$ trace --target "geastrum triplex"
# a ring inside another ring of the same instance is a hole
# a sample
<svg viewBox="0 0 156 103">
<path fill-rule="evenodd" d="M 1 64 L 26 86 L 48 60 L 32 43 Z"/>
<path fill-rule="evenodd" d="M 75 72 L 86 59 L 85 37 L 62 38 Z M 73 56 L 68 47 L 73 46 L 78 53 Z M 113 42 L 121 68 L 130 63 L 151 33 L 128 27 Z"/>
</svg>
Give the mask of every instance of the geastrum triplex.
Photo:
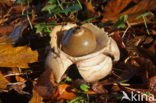
<svg viewBox="0 0 156 103">
<path fill-rule="evenodd" d="M 60 82 L 63 75 L 70 65 L 74 64 L 75 63 L 80 74 L 83 78 L 85 81 L 90 82 L 98 81 L 106 76 L 110 73 L 112 69 L 113 61 L 118 61 L 120 57 L 120 52 L 116 43 L 112 38 L 107 35 L 107 31 L 106 33 L 103 28 L 99 28 L 91 23 L 87 23 L 80 26 L 78 26 L 75 24 L 68 24 L 64 26 L 63 25 L 55 26 L 50 35 L 51 37 L 50 45 L 53 50 L 49 52 L 49 53 L 46 60 L 46 68 L 51 69 L 53 71 L 56 82 Z"/>
</svg>

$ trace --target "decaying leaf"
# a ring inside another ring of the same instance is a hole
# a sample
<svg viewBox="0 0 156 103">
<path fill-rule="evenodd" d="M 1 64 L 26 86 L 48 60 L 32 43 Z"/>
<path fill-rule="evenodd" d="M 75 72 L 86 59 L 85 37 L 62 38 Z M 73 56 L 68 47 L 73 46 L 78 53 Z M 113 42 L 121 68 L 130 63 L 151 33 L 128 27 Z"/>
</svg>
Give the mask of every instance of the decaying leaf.
<svg viewBox="0 0 156 103">
<path fill-rule="evenodd" d="M 30 99 L 29 103 L 43 103 L 43 100 L 42 102 L 43 98 L 38 94 L 38 91 L 37 93 L 34 89 L 33 92 L 33 96 L 31 100 Z"/>
<path fill-rule="evenodd" d="M 146 77 L 147 79 L 156 75 L 156 68 L 154 64 L 150 59 L 142 57 L 138 57 L 140 58 L 135 58 L 136 62 L 140 65 L 140 68 L 145 72 L 144 75 L 146 72 Z"/>
<path fill-rule="evenodd" d="M 2 89 L 6 88 L 9 83 L 8 79 L 7 81 L 6 79 L 0 71 L 0 89 Z"/>
<path fill-rule="evenodd" d="M 10 6 L 12 3 L 13 5 L 12 0 L 1 0 L 0 3 L 1 6 L 4 7 Z"/>
<path fill-rule="evenodd" d="M 150 51 L 146 49 L 141 47 L 137 47 L 137 49 L 140 53 L 142 55 L 147 58 L 151 59 L 154 64 L 156 65 L 156 61 L 155 58 L 156 60 L 156 55 Z"/>
<path fill-rule="evenodd" d="M 77 96 L 73 93 L 76 92 L 75 89 L 71 88 L 71 86 L 66 84 L 62 85 L 55 86 L 57 85 L 54 82 L 54 76 L 51 69 L 46 69 L 46 71 L 42 74 L 38 80 L 38 82 L 36 86 L 35 85 L 35 89 L 39 94 L 41 96 L 45 99 L 48 100 L 52 99 L 53 100 L 64 100 L 62 99 L 71 100 L 73 99 Z"/>
<path fill-rule="evenodd" d="M 114 34 L 110 36 L 117 42 L 117 45 L 121 48 L 125 48 L 125 45 L 120 35 L 119 36 L 119 32 L 114 32 Z"/>
<path fill-rule="evenodd" d="M 156 94 L 156 76 L 154 76 L 150 78 L 149 83 L 149 91 L 152 92 L 155 96 Z"/>
<path fill-rule="evenodd" d="M 108 93 L 108 90 L 103 87 L 103 85 L 97 82 L 98 83 L 94 83 L 92 87 L 92 90 L 93 88 L 94 92 L 99 93 L 104 93 L 104 94 Z"/>
<path fill-rule="evenodd" d="M 56 87 L 54 83 L 54 77 L 52 71 L 53 70 L 47 69 L 46 70 L 39 78 L 36 86 L 34 87 L 35 89 L 39 94 L 41 96 L 45 99 L 51 99 L 51 98 L 54 94 L 56 90 Z"/>
<path fill-rule="evenodd" d="M 107 22 L 105 21 L 112 20 L 114 22 L 121 16 L 127 14 L 129 18 L 128 19 L 129 22 L 135 22 L 139 20 L 136 20 L 136 17 L 149 10 L 156 10 L 156 5 L 155 7 L 156 1 L 154 0 L 140 0 L 137 2 L 134 0 L 110 0 L 104 8 L 103 18 L 102 22 Z"/>
<path fill-rule="evenodd" d="M 17 93 L 21 95 L 26 95 L 31 93 L 28 92 L 23 90 L 26 86 L 24 83 L 23 81 L 23 83 L 19 84 L 21 83 L 17 84 L 19 83 L 15 84 L 10 84 L 10 86 L 8 92 L 10 92 L 12 90 L 16 91 Z"/>
<path fill-rule="evenodd" d="M 15 67 L 24 68 L 28 68 L 28 63 L 32 63 L 37 61 L 38 59 L 38 55 L 37 51 L 32 51 L 30 47 L 26 46 L 20 47 L 13 47 L 12 45 L 12 41 L 7 38 L 9 37 L 4 36 L 0 38 L 0 67 Z"/>
<path fill-rule="evenodd" d="M 7 34 L 13 31 L 13 26 L 11 25 L 2 25 L 4 26 L 0 26 L 0 36 L 7 35 L 9 35 Z"/>
</svg>

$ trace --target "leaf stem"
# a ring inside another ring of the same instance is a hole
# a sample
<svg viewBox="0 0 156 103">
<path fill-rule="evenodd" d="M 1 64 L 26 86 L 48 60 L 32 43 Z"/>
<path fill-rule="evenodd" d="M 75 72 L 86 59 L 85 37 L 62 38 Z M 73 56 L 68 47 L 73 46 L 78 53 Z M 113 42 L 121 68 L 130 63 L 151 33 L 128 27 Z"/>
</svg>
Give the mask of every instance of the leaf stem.
<svg viewBox="0 0 156 103">
<path fill-rule="evenodd" d="M 78 3 L 81 9 L 82 9 L 82 6 L 79 0 L 77 0 Z"/>
<path fill-rule="evenodd" d="M 27 15 L 27 19 L 29 23 L 31 29 L 33 29 L 32 23 L 31 23 L 28 12 L 27 13 L 26 17 Z"/>
<path fill-rule="evenodd" d="M 122 36 L 123 39 L 128 30 L 131 26 L 127 19 L 126 18 L 126 22 L 128 26 L 124 32 Z"/>
<path fill-rule="evenodd" d="M 59 6 L 63 11 L 64 9 L 59 0 L 57 0 Z"/>
<path fill-rule="evenodd" d="M 144 16 L 141 18 L 143 18 L 145 27 L 146 29 L 147 34 L 150 35 L 147 25 L 146 21 Z"/>
</svg>

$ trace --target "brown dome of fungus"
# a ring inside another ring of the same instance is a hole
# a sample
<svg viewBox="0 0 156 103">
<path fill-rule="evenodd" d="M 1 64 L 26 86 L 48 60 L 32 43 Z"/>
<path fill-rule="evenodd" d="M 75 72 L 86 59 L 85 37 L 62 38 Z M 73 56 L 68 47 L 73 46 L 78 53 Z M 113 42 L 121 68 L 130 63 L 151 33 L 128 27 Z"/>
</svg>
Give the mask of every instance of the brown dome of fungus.
<svg viewBox="0 0 156 103">
<path fill-rule="evenodd" d="M 62 50 L 66 53 L 74 57 L 81 56 L 88 54 L 94 51 L 96 47 L 96 40 L 95 36 L 92 32 L 92 31 L 84 27 L 76 27 L 69 29 L 64 35 L 62 41 Z"/>
</svg>

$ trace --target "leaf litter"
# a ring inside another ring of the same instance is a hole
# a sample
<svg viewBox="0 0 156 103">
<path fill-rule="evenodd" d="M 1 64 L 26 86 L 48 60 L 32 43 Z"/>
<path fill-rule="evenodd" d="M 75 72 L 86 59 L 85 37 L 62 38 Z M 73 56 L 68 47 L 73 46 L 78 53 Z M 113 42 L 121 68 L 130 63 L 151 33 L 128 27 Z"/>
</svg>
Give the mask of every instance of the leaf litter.
<svg viewBox="0 0 156 103">
<path fill-rule="evenodd" d="M 130 95 L 132 91 L 138 94 L 154 94 L 154 98 L 156 99 L 156 82 L 155 84 L 156 76 L 156 65 L 155 61 L 156 55 L 155 27 L 156 21 L 156 10 L 155 6 L 156 2 L 155 0 L 123 0 L 125 1 L 117 0 L 91 0 L 83 2 L 82 0 L 73 1 L 69 0 L 44 0 L 46 1 L 38 0 L 19 0 L 15 1 L 3 0 L 0 3 L 0 75 L 0 102 L 3 103 L 54 103 L 91 103 L 95 102 L 116 103 L 122 102 L 123 103 L 132 103 L 132 101 L 125 100 L 121 101 L 123 91 Z M 120 49 L 121 56 L 120 61 L 114 64 L 112 73 L 108 76 L 99 81 L 92 83 L 86 83 L 75 70 L 75 66 L 70 67 L 70 70 L 66 72 L 61 83 L 56 83 L 52 71 L 48 70 L 44 67 L 45 59 L 49 50 L 49 42 L 50 38 L 49 34 L 55 25 L 70 23 L 68 22 L 82 24 L 89 22 L 104 28 L 117 43 Z M 146 102 L 153 103 L 150 101 L 146 101 L 145 98 L 142 102 Z"/>
</svg>

